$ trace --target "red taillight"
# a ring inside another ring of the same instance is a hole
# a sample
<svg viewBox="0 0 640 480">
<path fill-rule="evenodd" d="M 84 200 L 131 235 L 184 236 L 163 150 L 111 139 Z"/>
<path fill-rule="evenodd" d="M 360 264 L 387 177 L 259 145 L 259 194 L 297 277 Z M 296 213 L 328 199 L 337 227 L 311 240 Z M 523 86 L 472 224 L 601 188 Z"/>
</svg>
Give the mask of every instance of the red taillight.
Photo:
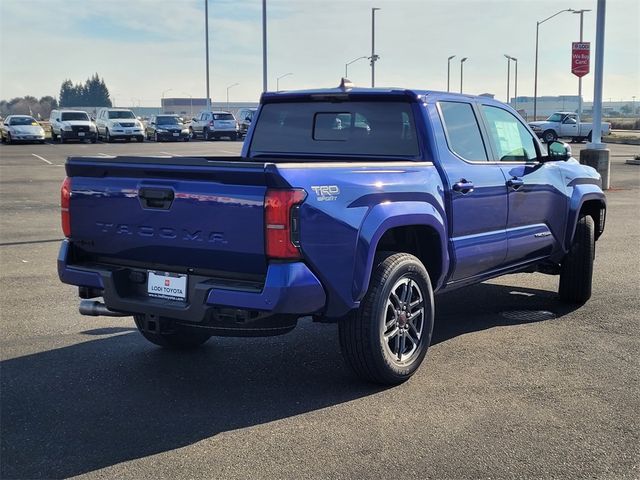
<svg viewBox="0 0 640 480">
<path fill-rule="evenodd" d="M 69 208 L 71 193 L 71 179 L 67 176 L 61 186 L 61 216 L 62 228 L 63 232 L 66 237 L 70 237 L 71 235 L 70 217 Z"/>
<path fill-rule="evenodd" d="M 306 191 L 299 189 L 280 190 L 268 189 L 265 198 L 265 226 L 266 254 L 268 258 L 279 259 L 300 259 L 299 240 L 300 231 L 297 205 L 304 201 L 306 197 Z"/>
</svg>

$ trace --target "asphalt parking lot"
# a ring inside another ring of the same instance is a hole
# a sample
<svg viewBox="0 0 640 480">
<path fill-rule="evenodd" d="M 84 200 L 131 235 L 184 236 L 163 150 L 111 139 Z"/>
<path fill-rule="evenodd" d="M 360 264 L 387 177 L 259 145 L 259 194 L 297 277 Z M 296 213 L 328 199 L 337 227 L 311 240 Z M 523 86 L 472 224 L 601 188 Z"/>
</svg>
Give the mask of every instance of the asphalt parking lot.
<svg viewBox="0 0 640 480">
<path fill-rule="evenodd" d="M 336 325 L 301 321 L 296 330 L 281 337 L 249 339 L 213 338 L 199 352 L 183 353 L 164 351 L 142 339 L 130 318 L 84 317 L 78 314 L 75 288 L 59 283 L 55 263 L 61 233 L 59 223 L 59 188 L 64 176 L 63 162 L 68 155 L 231 155 L 240 152 L 241 142 L 26 145 L 0 145 L 0 232 L 1 378 L 1 478 L 55 478 L 79 475 L 94 478 L 573 478 L 640 478 L 640 304 L 640 216 L 640 167 L 624 164 L 640 147 L 611 144 L 612 178 L 606 232 L 598 243 L 593 297 L 583 308 L 569 308 L 556 300 L 557 277 L 522 273 L 439 296 L 433 344 L 422 367 L 408 383 L 387 390 L 358 382 L 348 371 L 339 353 Z"/>
</svg>

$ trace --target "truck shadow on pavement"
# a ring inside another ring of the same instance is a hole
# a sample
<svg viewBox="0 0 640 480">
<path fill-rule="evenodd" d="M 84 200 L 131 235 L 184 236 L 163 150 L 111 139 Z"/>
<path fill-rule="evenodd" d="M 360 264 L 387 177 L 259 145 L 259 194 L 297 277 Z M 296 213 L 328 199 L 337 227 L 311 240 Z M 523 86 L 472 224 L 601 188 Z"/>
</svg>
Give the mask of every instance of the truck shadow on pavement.
<svg viewBox="0 0 640 480">
<path fill-rule="evenodd" d="M 1 478 L 56 478 L 74 476 L 127 461 L 177 449 L 224 432 L 282 419 L 379 393 L 383 388 L 360 382 L 349 373 L 340 356 L 335 325 L 318 324 L 302 321 L 296 330 L 285 336 L 262 339 L 212 338 L 204 348 L 193 352 L 170 352 L 151 346 L 136 332 L 117 327 L 86 331 L 91 340 L 66 347 L 8 360 L 1 363 Z M 519 323 L 499 316 L 499 312 L 509 309 L 548 309 L 560 316 L 571 311 L 560 304 L 554 293 L 488 284 L 482 284 L 438 297 L 438 314 L 433 343 L 440 343 L 456 336 L 498 326 Z M 100 333 L 112 336 L 95 339 Z M 422 368 L 430 368 L 428 359 Z"/>
</svg>

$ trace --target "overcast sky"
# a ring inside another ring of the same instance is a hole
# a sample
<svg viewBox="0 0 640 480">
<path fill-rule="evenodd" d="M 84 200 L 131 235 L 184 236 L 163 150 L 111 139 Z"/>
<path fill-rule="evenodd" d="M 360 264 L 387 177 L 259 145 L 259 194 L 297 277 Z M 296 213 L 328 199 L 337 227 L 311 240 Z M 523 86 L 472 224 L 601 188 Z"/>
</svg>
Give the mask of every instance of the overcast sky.
<svg viewBox="0 0 640 480">
<path fill-rule="evenodd" d="M 464 91 L 473 94 L 490 92 L 503 101 L 506 95 L 506 53 L 519 59 L 518 95 L 532 95 L 536 22 L 566 8 L 593 10 L 585 14 L 584 39 L 592 42 L 592 72 L 595 43 L 596 0 L 470 0 L 460 1 L 430 0 L 268 0 L 268 27 L 269 89 L 275 89 L 277 76 L 290 72 L 294 74 L 281 80 L 281 89 L 337 86 L 346 62 L 370 53 L 371 7 L 381 7 L 376 17 L 376 52 L 381 58 L 376 67 L 376 85 L 446 90 L 447 56 L 458 55 L 452 62 L 452 90 L 459 89 L 460 57 L 468 57 L 464 71 Z M 163 91 L 171 89 L 165 96 L 205 97 L 204 34 L 204 0 L 0 0 L 0 97 L 58 95 L 60 84 L 65 78 L 83 82 L 96 71 L 103 77 L 118 105 L 158 106 Z M 224 102 L 228 85 L 239 82 L 231 91 L 231 101 L 257 101 L 262 88 L 261 0 L 209 0 L 212 97 Z M 604 100 L 640 98 L 640 0 L 608 0 L 606 21 Z M 539 95 L 577 94 L 577 78 L 570 73 L 571 42 L 579 40 L 579 15 L 564 12 L 540 26 Z M 350 65 L 349 76 L 358 86 L 370 86 L 370 70 L 366 59 Z M 592 100 L 593 73 L 584 77 L 584 98 Z"/>
</svg>

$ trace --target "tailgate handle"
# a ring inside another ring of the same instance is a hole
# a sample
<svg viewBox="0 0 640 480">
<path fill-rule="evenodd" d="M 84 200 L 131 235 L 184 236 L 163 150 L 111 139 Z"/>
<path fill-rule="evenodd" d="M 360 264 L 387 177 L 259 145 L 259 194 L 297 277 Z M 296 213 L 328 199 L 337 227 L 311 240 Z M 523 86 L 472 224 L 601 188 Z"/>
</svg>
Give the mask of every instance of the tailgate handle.
<svg viewBox="0 0 640 480">
<path fill-rule="evenodd" d="M 174 192 L 172 189 L 152 188 L 145 187 L 139 189 L 138 196 L 143 208 L 164 209 L 165 210 L 170 208 L 174 199 Z"/>
</svg>

